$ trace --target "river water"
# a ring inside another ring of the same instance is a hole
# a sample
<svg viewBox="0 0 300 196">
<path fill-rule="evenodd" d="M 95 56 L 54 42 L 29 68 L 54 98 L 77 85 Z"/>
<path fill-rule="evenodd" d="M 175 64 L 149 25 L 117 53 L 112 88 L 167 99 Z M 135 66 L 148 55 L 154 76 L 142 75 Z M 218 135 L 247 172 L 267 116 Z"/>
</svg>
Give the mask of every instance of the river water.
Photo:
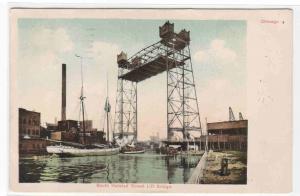
<svg viewBox="0 0 300 196">
<path fill-rule="evenodd" d="M 88 156 L 84 157 L 62 158 L 55 156 L 29 156 L 20 158 L 19 167 L 19 182 L 65 182 L 88 183 L 164 183 L 179 184 L 186 183 L 200 159 L 200 156 L 181 156 L 171 157 L 148 152 L 143 154 L 129 155 L 121 154 L 109 156 Z"/>
</svg>

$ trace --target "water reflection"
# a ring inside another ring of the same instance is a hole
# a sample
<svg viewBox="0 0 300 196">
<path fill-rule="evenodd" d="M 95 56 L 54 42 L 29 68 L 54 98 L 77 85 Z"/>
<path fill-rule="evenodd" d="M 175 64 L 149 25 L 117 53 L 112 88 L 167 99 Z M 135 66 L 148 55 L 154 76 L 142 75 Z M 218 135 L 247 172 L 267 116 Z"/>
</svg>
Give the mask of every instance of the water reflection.
<svg viewBox="0 0 300 196">
<path fill-rule="evenodd" d="M 20 173 L 19 182 L 65 182 L 88 183 L 183 183 L 187 182 L 194 169 L 199 161 L 200 157 L 198 156 L 174 156 L 170 157 L 151 153 L 144 153 L 146 154 L 132 155 L 124 155 L 122 154 L 110 156 L 94 156 L 65 158 L 61 158 L 54 156 L 41 156 L 36 158 L 32 157 L 20 158 Z"/>
</svg>

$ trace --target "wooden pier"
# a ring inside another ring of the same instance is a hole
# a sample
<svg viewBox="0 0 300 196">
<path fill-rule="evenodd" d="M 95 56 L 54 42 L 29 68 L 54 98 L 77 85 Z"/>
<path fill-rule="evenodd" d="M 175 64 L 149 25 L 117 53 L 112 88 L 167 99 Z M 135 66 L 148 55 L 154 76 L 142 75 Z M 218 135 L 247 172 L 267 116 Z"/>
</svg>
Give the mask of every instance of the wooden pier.
<svg viewBox="0 0 300 196">
<path fill-rule="evenodd" d="M 199 162 L 191 176 L 188 181 L 187 184 L 200 184 L 203 177 L 204 170 L 206 166 L 206 163 L 208 152 L 206 151 L 201 158 Z"/>
</svg>

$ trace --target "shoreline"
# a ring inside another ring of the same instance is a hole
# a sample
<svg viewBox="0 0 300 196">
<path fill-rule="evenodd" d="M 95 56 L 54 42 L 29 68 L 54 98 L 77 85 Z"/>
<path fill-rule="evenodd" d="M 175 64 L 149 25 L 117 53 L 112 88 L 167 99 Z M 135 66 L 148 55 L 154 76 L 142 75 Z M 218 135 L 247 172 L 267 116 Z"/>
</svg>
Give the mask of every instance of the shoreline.
<svg viewBox="0 0 300 196">
<path fill-rule="evenodd" d="M 246 152 L 236 151 L 225 151 L 223 152 L 215 152 L 209 153 L 206 164 L 202 181 L 203 181 L 203 184 L 247 184 L 247 154 Z M 221 167 L 221 162 L 223 158 L 229 159 L 228 160 L 228 173 L 222 176 L 220 171 Z"/>
<path fill-rule="evenodd" d="M 188 183 L 195 184 L 195 183 L 202 184 L 247 184 L 247 152 L 239 151 L 219 151 L 221 152 L 213 151 L 209 151 L 206 156 L 202 157 L 193 173 L 190 178 Z M 228 161 L 228 165 L 226 174 L 221 172 L 221 161 L 225 159 L 229 160 Z"/>
</svg>

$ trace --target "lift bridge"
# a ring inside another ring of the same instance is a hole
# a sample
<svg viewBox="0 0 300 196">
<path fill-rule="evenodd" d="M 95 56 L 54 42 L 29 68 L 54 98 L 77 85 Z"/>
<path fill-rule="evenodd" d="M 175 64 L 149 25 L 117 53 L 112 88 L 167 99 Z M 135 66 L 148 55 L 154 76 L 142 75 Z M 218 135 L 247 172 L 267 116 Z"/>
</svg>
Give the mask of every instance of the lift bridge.
<svg viewBox="0 0 300 196">
<path fill-rule="evenodd" d="M 118 82 L 116 104 L 114 128 L 114 138 L 120 138 L 132 136 L 135 142 L 138 134 L 137 125 L 137 84 L 160 73 L 167 72 L 167 137 L 168 141 L 175 140 L 175 132 L 181 132 L 183 137 L 178 139 L 186 141 L 191 139 L 191 131 L 196 131 L 202 134 L 199 111 L 196 92 L 192 64 L 190 50 L 189 46 L 190 42 L 190 32 L 184 29 L 177 33 L 174 32 L 174 24 L 167 21 L 163 26 L 159 27 L 159 33 L 161 40 L 141 50 L 128 59 L 126 53 L 122 52 L 117 56 L 118 70 Z"/>
</svg>

